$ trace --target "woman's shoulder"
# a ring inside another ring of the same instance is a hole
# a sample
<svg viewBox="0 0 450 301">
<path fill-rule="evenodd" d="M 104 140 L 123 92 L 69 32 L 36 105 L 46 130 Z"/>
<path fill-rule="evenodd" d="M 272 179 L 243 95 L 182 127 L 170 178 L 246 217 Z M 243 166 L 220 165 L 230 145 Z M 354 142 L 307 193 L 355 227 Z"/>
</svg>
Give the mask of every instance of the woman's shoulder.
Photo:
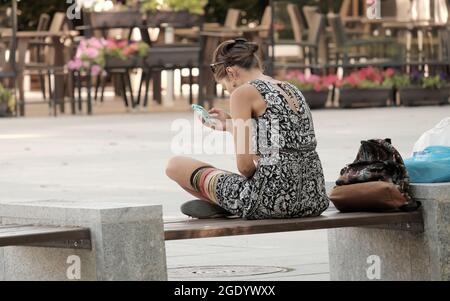
<svg viewBox="0 0 450 301">
<path fill-rule="evenodd" d="M 249 82 L 248 82 L 244 84 L 235 89 L 231 95 L 231 98 L 248 98 L 246 99 L 252 98 L 256 96 L 259 96 L 259 93 L 255 86 L 253 85 Z"/>
</svg>

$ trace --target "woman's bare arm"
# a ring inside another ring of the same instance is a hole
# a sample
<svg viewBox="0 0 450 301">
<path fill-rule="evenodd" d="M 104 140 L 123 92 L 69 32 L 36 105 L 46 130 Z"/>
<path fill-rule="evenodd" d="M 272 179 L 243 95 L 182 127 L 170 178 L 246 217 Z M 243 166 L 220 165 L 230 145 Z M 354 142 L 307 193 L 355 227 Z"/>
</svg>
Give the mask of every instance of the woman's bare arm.
<svg viewBox="0 0 450 301">
<path fill-rule="evenodd" d="M 254 173 L 256 169 L 254 161 L 255 155 L 252 149 L 252 141 L 251 137 L 252 133 L 252 109 L 254 101 L 258 95 L 253 87 L 249 85 L 244 85 L 235 90 L 230 97 L 230 110 L 233 124 L 232 131 L 234 140 L 238 171 L 245 177 L 251 177 Z"/>
</svg>

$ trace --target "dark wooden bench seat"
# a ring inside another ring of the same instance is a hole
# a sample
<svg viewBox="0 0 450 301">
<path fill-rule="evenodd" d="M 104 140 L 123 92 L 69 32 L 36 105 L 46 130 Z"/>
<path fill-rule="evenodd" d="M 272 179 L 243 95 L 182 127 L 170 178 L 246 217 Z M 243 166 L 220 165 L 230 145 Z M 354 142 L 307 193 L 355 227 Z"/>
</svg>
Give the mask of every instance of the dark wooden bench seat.
<svg viewBox="0 0 450 301">
<path fill-rule="evenodd" d="M 334 210 L 328 210 L 318 217 L 287 219 L 255 220 L 231 219 L 181 219 L 165 220 L 164 224 L 165 240 L 172 240 L 202 238 L 212 237 L 255 234 L 294 231 L 337 228 L 348 227 L 376 226 L 398 224 L 414 224 L 423 225 L 422 211 L 410 212 L 376 213 L 367 213 L 363 212 L 351 213 L 341 213 Z"/>
<path fill-rule="evenodd" d="M 349 213 L 341 213 L 331 208 L 318 217 L 287 219 L 247 220 L 237 218 L 211 219 L 193 219 L 179 218 L 164 221 L 164 232 L 165 240 L 173 240 L 242 235 L 295 231 L 349 227 L 376 226 L 398 224 L 412 224 L 423 225 L 422 211 L 412 212 L 372 213 L 365 212 Z M 91 249 L 91 237 L 89 228 L 37 225 L 0 225 L 0 247 L 11 246 L 31 246 L 65 248 L 84 249 Z"/>
<path fill-rule="evenodd" d="M 89 228 L 73 227 L 47 226 L 45 225 L 24 225 L 12 224 L 10 225 L 0 225 L 0 247 L 11 246 L 31 246 L 64 248 L 81 249 L 91 249 L 91 238 Z"/>
</svg>

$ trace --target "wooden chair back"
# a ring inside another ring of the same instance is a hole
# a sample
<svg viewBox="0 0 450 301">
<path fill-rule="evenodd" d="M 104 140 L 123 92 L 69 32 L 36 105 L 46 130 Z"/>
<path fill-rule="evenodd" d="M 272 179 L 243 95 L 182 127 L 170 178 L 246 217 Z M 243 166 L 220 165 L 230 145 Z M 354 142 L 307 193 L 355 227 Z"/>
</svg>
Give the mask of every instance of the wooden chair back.
<svg viewBox="0 0 450 301">
<path fill-rule="evenodd" d="M 48 14 L 44 13 L 40 15 L 38 23 L 36 29 L 38 31 L 46 31 L 49 27 L 50 20 L 50 16 Z"/>
<path fill-rule="evenodd" d="M 241 10 L 232 8 L 229 8 L 227 12 L 226 18 L 224 23 L 224 27 L 231 28 L 235 28 L 239 25 L 238 24 L 241 14 Z"/>
<path fill-rule="evenodd" d="M 296 4 L 291 3 L 287 5 L 287 9 L 292 26 L 295 41 L 297 42 L 301 42 L 303 34 L 306 33 L 306 28 L 305 23 L 307 23 L 302 20 L 303 18 L 301 14 L 301 13 Z"/>
<path fill-rule="evenodd" d="M 263 15 L 261 19 L 260 25 L 261 29 L 264 29 L 259 33 L 259 37 L 263 39 L 265 39 L 269 37 L 269 31 L 272 19 L 272 10 L 270 6 L 266 6 Z"/>
<path fill-rule="evenodd" d="M 325 16 L 322 14 L 317 13 L 312 16 L 311 25 L 308 32 L 308 42 L 313 44 L 315 45 L 319 45 L 320 37 L 323 32 L 324 32 L 325 26 Z"/>
<path fill-rule="evenodd" d="M 350 11 L 352 2 L 352 0 L 343 0 L 339 11 L 339 14 L 342 19 L 344 19 L 350 15 Z"/>
<path fill-rule="evenodd" d="M 337 48 L 341 48 L 347 45 L 348 38 L 347 37 L 344 26 L 342 22 L 341 17 L 340 15 L 333 14 L 329 14 L 328 17 L 328 21 L 331 28 L 332 36 L 333 38 Z"/>
<path fill-rule="evenodd" d="M 314 18 L 315 18 L 315 15 L 319 13 L 319 11 L 317 7 L 315 6 L 303 6 L 303 12 L 308 28 L 310 28 Z"/>
</svg>

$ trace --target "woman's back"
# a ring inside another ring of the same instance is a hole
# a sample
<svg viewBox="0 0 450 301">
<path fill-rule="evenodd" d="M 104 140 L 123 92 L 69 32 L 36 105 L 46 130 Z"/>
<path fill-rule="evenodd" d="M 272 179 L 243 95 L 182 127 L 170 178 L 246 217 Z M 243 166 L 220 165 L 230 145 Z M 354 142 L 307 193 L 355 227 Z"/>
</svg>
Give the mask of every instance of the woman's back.
<svg viewBox="0 0 450 301">
<path fill-rule="evenodd" d="M 317 144 L 314 129 L 313 122 L 310 110 L 302 94 L 296 87 L 289 83 L 285 82 L 275 82 L 267 80 L 256 79 L 249 83 L 257 89 L 267 106 L 265 112 L 257 118 L 256 123 L 257 126 L 255 134 L 258 142 L 257 149 L 262 155 L 268 151 L 272 153 L 277 150 L 284 151 L 300 151 L 315 150 Z"/>
</svg>

